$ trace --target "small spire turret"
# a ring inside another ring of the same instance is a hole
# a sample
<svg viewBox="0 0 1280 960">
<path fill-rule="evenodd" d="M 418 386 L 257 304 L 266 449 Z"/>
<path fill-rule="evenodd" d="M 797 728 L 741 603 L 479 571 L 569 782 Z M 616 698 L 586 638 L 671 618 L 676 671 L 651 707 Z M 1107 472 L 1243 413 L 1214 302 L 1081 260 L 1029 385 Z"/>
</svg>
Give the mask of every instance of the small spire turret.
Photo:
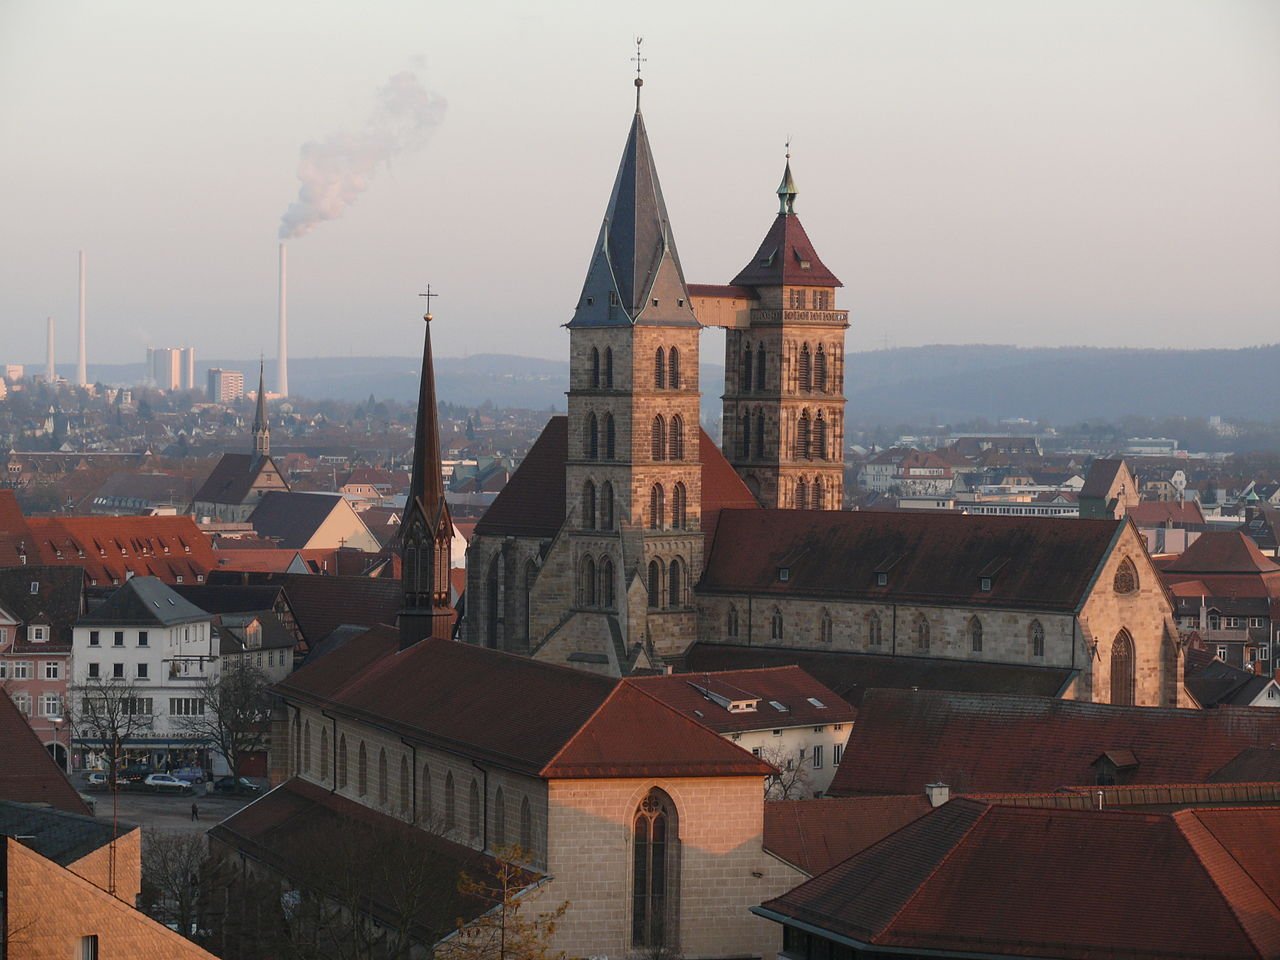
<svg viewBox="0 0 1280 960">
<path fill-rule="evenodd" d="M 254 441 L 254 461 L 269 455 L 269 420 L 266 413 L 263 362 L 260 357 L 260 375 L 256 403 L 255 417 L 252 430 Z"/>
<path fill-rule="evenodd" d="M 795 215 L 794 204 L 798 191 L 790 169 L 789 161 L 790 157 L 789 140 L 786 146 L 786 164 L 783 177 L 777 191 L 780 203 L 779 214 L 784 215 Z"/>
</svg>

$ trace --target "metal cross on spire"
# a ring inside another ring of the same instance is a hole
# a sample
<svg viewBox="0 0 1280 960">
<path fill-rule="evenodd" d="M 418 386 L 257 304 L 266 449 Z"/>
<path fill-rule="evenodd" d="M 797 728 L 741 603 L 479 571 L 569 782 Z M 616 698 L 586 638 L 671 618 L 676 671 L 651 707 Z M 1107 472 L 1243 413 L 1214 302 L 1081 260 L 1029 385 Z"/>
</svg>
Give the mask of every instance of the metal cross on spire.
<svg viewBox="0 0 1280 960">
<path fill-rule="evenodd" d="M 424 315 L 424 321 L 429 322 L 432 320 L 431 305 L 431 298 L 441 296 L 437 293 L 432 292 L 430 283 L 428 283 L 426 292 L 418 295 L 426 298 L 426 312 Z"/>
<path fill-rule="evenodd" d="M 641 46 L 643 42 L 643 37 L 637 36 L 635 40 L 636 48 L 636 54 L 632 59 L 636 65 L 636 77 L 634 82 L 636 89 L 636 108 L 638 113 L 640 107 L 640 90 L 643 85 L 643 80 L 641 76 L 642 64 L 648 60 L 641 55 Z"/>
</svg>

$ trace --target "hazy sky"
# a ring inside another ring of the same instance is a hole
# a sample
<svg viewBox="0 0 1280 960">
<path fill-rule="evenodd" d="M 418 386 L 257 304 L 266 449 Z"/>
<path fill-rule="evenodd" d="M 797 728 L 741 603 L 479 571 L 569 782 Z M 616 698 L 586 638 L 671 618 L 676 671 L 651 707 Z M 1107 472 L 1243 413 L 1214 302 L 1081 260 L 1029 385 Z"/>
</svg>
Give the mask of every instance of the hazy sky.
<svg viewBox="0 0 1280 960">
<path fill-rule="evenodd" d="M 845 282 L 839 303 L 851 310 L 850 348 L 956 343 L 1230 346 L 1280 341 L 1280 4 L 1270 0 L 842 0 L 838 2 L 393 2 L 65 2 L 0 0 L 0 360 L 43 363 L 46 314 L 58 318 L 60 360 L 74 359 L 77 250 L 88 251 L 90 362 L 142 360 L 146 344 L 194 344 L 199 359 L 275 354 L 276 246 L 281 217 L 298 196 L 302 144 L 342 145 L 375 174 L 344 214 L 290 243 L 290 355 L 413 354 L 420 344 L 419 293 L 429 280 L 442 295 L 435 305 L 437 351 L 443 355 L 497 351 L 564 357 L 567 322 L 583 279 L 633 110 L 632 36 L 645 35 L 644 111 L 688 280 L 726 283 L 754 252 L 775 211 L 785 138 L 792 137 L 799 212 L 823 259 Z M 406 69 L 430 92 L 418 104 L 435 131 L 415 130 L 389 165 L 376 165 L 385 123 L 377 92 Z"/>
</svg>

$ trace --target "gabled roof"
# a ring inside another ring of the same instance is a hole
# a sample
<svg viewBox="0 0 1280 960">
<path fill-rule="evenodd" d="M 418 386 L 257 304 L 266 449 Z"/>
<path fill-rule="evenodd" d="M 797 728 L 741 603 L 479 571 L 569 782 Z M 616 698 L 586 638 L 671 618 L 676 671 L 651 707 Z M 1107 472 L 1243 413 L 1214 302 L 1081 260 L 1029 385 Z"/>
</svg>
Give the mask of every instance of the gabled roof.
<svg viewBox="0 0 1280 960">
<path fill-rule="evenodd" d="M 129 624 L 166 626 L 212 620 L 212 616 L 154 577 L 134 577 L 114 591 L 107 600 L 79 619 L 79 625 L 110 625 Z"/>
<path fill-rule="evenodd" d="M 71 649 L 73 627 L 83 608 L 83 572 L 77 568 L 68 566 L 30 566 L 0 567 L 0 607 L 24 623 L 47 622 L 51 627 L 49 642 L 29 644 L 24 630 L 14 640 L 15 650 L 52 652 Z"/>
<path fill-rule="evenodd" d="M 313 647 L 340 626 L 350 624 L 366 627 L 394 623 L 403 598 L 402 589 L 398 579 L 280 573 L 239 573 L 231 571 L 215 571 L 210 578 L 211 585 L 232 584 L 283 587 L 299 629 L 308 645 Z"/>
<path fill-rule="evenodd" d="M 697 326 L 671 229 L 643 119 L 637 107 L 580 299 L 569 328 L 624 326 L 642 324 Z"/>
<path fill-rule="evenodd" d="M 929 812 L 933 807 L 922 791 L 904 796 L 868 797 L 770 801 L 764 804 L 764 845 L 767 850 L 811 876 L 815 876 L 869 847 Z"/>
<path fill-rule="evenodd" d="M 1210 710 L 1125 707 L 1041 698 L 928 691 L 868 690 L 829 792 L 836 795 L 913 793 L 928 783 L 945 782 L 956 792 L 1038 792 L 1097 781 L 1097 761 L 1108 751 L 1130 750 L 1138 766 L 1126 773 L 1127 784 L 1201 784 L 1247 746 L 1263 746 L 1280 740 L 1280 710 L 1227 707 Z"/>
<path fill-rule="evenodd" d="M 1123 459 L 1110 459 L 1100 458 L 1093 460 L 1085 477 L 1085 482 L 1079 492 L 1080 498 L 1104 499 L 1108 494 L 1122 468 L 1126 468 Z"/>
<path fill-rule="evenodd" d="M 1186 810 L 1164 815 L 1001 806 L 960 799 L 946 804 L 822 875 L 759 907 L 756 912 L 780 920 L 792 920 L 860 944 L 910 951 L 963 951 L 968 955 L 1072 958 L 1216 958 L 1275 957 L 1280 948 L 1280 876 L 1270 843 L 1280 839 L 1280 808 Z"/>
<path fill-rule="evenodd" d="M 270 464 L 274 468 L 274 463 L 270 457 L 259 457 L 253 454 L 224 453 L 211 473 L 193 497 L 195 502 L 240 505 L 247 501 L 254 484 L 263 470 Z"/>
<path fill-rule="evenodd" d="M 699 587 L 699 591 L 907 602 L 939 601 L 973 606 L 1068 611 L 1084 602 L 1097 570 L 1108 556 L 1124 522 L 1112 520 L 1073 520 L 901 512 L 855 511 L 726 510 L 722 512 Z M 990 591 L 980 589 L 983 577 L 991 578 Z M 877 586 L 878 574 L 886 574 L 886 586 Z M 789 572 L 785 580 L 778 574 L 783 567 Z"/>
<path fill-rule="evenodd" d="M 89 584 L 110 585 L 114 581 L 122 583 L 130 576 L 154 576 L 173 584 L 181 577 L 186 582 L 197 581 L 217 565 L 211 542 L 190 516 L 60 516 L 28 518 L 27 522 L 35 548 L 34 556 L 43 564 L 81 567 Z"/>
<path fill-rule="evenodd" d="M 112 842 L 113 837 L 122 836 L 138 828 L 135 824 L 119 822 L 114 827 L 109 819 L 100 820 L 82 813 L 0 799 L 0 835 L 21 837 L 24 845 L 60 865 L 66 867 Z"/>
<path fill-rule="evenodd" d="M 1263 783 L 1280 781 L 1280 751 L 1274 743 L 1264 747 L 1247 747 L 1211 775 L 1209 779 L 1210 783 Z"/>
<path fill-rule="evenodd" d="M 1261 675 L 1235 667 L 1215 658 L 1207 665 L 1193 672 L 1187 671 L 1185 677 L 1185 686 L 1202 708 L 1209 708 L 1227 705 L 1247 707 L 1275 681 L 1271 675 Z"/>
<path fill-rule="evenodd" d="M 69 813 L 90 814 L 88 807 L 5 691 L 0 688 L 0 742 L 3 746 L 3 758 L 0 762 L 0 800 L 44 804 Z"/>
<path fill-rule="evenodd" d="M 1204 524 L 1206 521 L 1198 501 L 1143 501 L 1126 509 L 1126 513 L 1139 527 L 1162 526 L 1167 523 L 1180 524 Z"/>
<path fill-rule="evenodd" d="M 1226 532 L 1204 532 L 1178 557 L 1162 566 L 1164 572 L 1183 574 L 1213 574 L 1240 573 L 1245 574 L 1272 573 L 1280 571 L 1280 564 L 1264 556 L 1253 541 L 1243 533 L 1237 530 Z"/>
<path fill-rule="evenodd" d="M 248 520 L 260 536 L 277 540 L 283 549 L 300 549 L 306 546 L 322 525 L 337 511 L 350 512 L 357 517 L 341 495 L 335 494 L 272 491 L 263 495 Z"/>
</svg>

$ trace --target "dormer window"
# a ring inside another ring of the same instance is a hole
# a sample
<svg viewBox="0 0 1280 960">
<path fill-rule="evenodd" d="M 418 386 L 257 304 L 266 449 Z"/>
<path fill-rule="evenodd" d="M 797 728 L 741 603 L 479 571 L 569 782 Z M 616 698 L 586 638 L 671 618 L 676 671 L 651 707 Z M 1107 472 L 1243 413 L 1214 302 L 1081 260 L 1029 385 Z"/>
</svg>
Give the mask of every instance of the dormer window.
<svg viewBox="0 0 1280 960">
<path fill-rule="evenodd" d="M 883 587 L 887 586 L 887 582 L 888 576 L 886 572 L 880 572 L 876 574 L 876 586 Z"/>
<path fill-rule="evenodd" d="M 29 590 L 30 594 L 34 595 L 38 594 L 39 590 L 39 581 L 34 581 L 30 583 L 30 588 Z"/>
<path fill-rule="evenodd" d="M 778 570 L 778 580 L 781 582 L 788 582 L 790 578 L 790 567 L 780 567 Z"/>
<path fill-rule="evenodd" d="M 982 577 L 980 580 L 980 590 L 983 592 L 990 592 L 992 588 L 992 579 L 989 577 Z"/>
<path fill-rule="evenodd" d="M 595 299 L 591 296 L 587 296 L 586 299 L 586 306 L 592 306 Z"/>
<path fill-rule="evenodd" d="M 659 306 L 659 299 L 657 298 L 653 298 L 652 301 L 652 306 L 655 307 L 655 308 Z"/>
<path fill-rule="evenodd" d="M 610 291 L 609 296 L 609 306 L 614 307 L 618 306 L 618 296 L 616 291 Z"/>
<path fill-rule="evenodd" d="M 39 643 L 47 642 L 49 638 L 49 628 L 44 625 L 31 625 L 28 627 L 29 641 Z"/>
</svg>

